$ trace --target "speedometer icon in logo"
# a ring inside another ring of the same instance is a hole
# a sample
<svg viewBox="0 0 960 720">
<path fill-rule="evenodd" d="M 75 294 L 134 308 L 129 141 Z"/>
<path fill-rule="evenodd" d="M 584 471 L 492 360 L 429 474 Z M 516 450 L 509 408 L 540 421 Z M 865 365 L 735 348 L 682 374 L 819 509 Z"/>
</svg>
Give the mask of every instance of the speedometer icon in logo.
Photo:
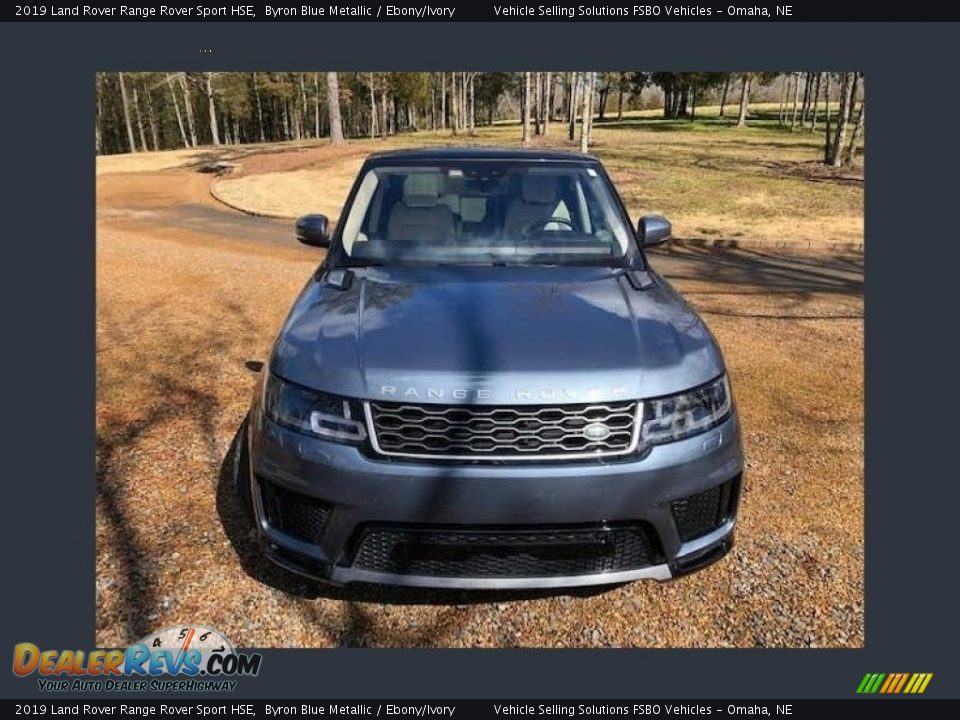
<svg viewBox="0 0 960 720">
<path fill-rule="evenodd" d="M 221 657 L 235 654 L 235 650 L 229 639 L 218 630 L 195 624 L 168 628 L 149 634 L 136 643 L 145 646 L 152 653 L 168 651 L 176 655 L 186 656 L 189 652 L 194 662 L 190 664 L 201 668 L 209 666 L 210 659 L 216 655 Z"/>
</svg>

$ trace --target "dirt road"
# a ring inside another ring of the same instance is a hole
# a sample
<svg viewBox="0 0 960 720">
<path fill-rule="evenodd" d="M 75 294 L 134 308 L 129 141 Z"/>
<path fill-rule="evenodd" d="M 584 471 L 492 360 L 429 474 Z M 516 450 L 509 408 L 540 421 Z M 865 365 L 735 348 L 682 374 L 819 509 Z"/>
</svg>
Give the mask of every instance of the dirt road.
<svg viewBox="0 0 960 720">
<path fill-rule="evenodd" d="M 591 596 L 519 594 L 475 595 L 324 589 L 260 561 L 230 487 L 230 447 L 245 412 L 257 369 L 290 303 L 318 261 L 317 252 L 295 244 L 289 223 L 251 217 L 223 209 L 208 194 L 209 177 L 186 169 L 98 176 L 97 385 L 97 643 L 121 646 L 159 627 L 191 622 L 217 627 L 241 646 L 860 646 L 863 642 L 863 322 L 863 257 L 689 250 L 656 253 L 651 261 L 695 304 L 725 348 L 742 416 L 748 467 L 736 547 L 722 563 L 681 581 L 666 584 L 638 583 Z"/>
</svg>

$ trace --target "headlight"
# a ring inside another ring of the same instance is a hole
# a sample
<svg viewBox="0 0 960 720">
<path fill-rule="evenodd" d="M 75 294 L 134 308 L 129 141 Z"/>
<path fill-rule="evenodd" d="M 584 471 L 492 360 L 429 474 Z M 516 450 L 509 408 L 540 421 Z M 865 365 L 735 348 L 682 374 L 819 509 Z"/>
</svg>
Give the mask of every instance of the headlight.
<svg viewBox="0 0 960 720">
<path fill-rule="evenodd" d="M 648 400 L 644 402 L 644 418 L 642 428 L 642 438 L 645 443 L 652 445 L 676 441 L 707 431 L 727 419 L 732 412 L 732 402 L 728 378 L 724 375 L 709 383 L 686 392 L 663 398 Z"/>
<path fill-rule="evenodd" d="M 358 402 L 315 391 L 285 381 L 269 373 L 265 383 L 263 407 L 265 414 L 275 422 L 303 433 L 339 441 L 362 442 L 367 437 Z"/>
</svg>

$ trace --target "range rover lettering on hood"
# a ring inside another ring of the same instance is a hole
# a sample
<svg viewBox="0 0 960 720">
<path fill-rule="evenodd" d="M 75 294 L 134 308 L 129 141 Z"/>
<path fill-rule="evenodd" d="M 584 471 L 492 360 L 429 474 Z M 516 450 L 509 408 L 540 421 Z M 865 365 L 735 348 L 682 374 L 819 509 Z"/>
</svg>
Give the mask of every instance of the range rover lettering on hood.
<svg viewBox="0 0 960 720">
<path fill-rule="evenodd" d="M 493 399 L 493 393 L 489 388 L 435 387 L 422 387 L 391 385 L 380 385 L 379 392 L 382 398 L 409 400 L 465 401 L 479 401 Z M 558 402 L 595 401 L 624 396 L 627 392 L 627 388 L 620 386 L 615 387 L 594 387 L 582 389 L 574 388 L 517 388 L 512 393 L 517 401 L 526 402 L 537 400 L 548 402 Z"/>
</svg>

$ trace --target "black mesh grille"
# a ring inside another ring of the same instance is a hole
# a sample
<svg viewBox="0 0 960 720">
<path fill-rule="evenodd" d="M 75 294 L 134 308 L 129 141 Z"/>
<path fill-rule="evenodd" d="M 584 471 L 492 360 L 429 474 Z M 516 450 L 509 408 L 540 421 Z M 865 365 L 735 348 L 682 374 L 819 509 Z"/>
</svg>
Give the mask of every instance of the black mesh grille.
<svg viewBox="0 0 960 720">
<path fill-rule="evenodd" d="M 619 455 L 629 452 L 634 446 L 637 403 L 633 401 L 545 406 L 480 406 L 424 405 L 378 402 L 370 403 L 373 428 L 381 453 L 391 455 L 437 458 L 506 459 L 578 456 L 598 456 Z"/>
<path fill-rule="evenodd" d="M 703 535 L 717 528 L 728 519 L 732 483 L 728 482 L 714 487 L 707 490 L 672 502 L 671 508 L 681 541 L 685 542 Z"/>
<path fill-rule="evenodd" d="M 263 493 L 264 509 L 270 524 L 277 529 L 299 539 L 313 543 L 318 543 L 322 536 L 330 511 L 329 506 L 319 501 L 287 490 L 268 482 L 262 482 L 261 486 Z"/>
<path fill-rule="evenodd" d="M 369 528 L 362 534 L 353 566 L 366 570 L 397 574 L 448 577 L 535 577 L 592 574 L 640 568 L 655 564 L 656 554 L 649 531 L 642 525 L 591 527 L 573 526 L 523 530 L 493 529 L 463 530 L 389 528 Z"/>
</svg>

